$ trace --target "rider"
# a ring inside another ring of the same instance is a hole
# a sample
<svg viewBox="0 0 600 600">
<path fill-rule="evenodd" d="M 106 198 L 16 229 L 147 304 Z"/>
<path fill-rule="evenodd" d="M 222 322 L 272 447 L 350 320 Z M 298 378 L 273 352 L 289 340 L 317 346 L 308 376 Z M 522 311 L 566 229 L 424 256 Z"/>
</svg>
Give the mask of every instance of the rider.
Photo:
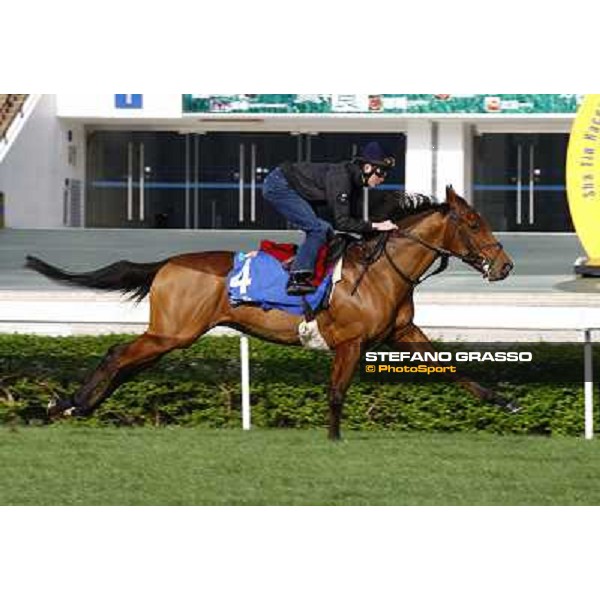
<svg viewBox="0 0 600 600">
<path fill-rule="evenodd" d="M 338 231 L 364 233 L 374 231 L 388 231 L 398 228 L 390 220 L 374 223 L 360 219 L 364 187 L 373 188 L 383 183 L 389 172 L 395 165 L 395 158 L 386 154 L 377 142 L 369 142 L 353 160 L 340 163 L 284 163 L 272 171 L 265 180 L 263 186 L 263 196 L 274 208 L 291 223 L 306 232 L 306 239 L 300 247 L 290 270 L 287 293 L 296 296 L 313 293 L 316 289 L 312 282 L 315 265 L 319 249 L 332 234 L 332 225 L 315 214 L 314 206 L 327 205 L 332 215 L 331 223 Z"/>
</svg>

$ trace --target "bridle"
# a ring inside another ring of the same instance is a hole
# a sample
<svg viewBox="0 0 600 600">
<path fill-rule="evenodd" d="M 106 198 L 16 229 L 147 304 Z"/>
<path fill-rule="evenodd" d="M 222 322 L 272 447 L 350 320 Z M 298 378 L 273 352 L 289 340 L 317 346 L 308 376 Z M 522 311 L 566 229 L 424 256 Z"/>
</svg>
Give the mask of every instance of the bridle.
<svg viewBox="0 0 600 600">
<path fill-rule="evenodd" d="M 449 218 L 454 227 L 453 237 L 459 235 L 467 251 L 463 254 L 446 249 L 428 242 L 410 230 L 398 230 L 383 233 L 365 262 L 365 268 L 359 277 L 354 287 L 351 295 L 355 294 L 370 265 L 377 261 L 383 254 L 397 274 L 407 283 L 413 287 L 421 284 L 428 279 L 445 271 L 448 267 L 451 258 L 457 258 L 486 275 L 491 271 L 503 250 L 503 246 L 500 242 L 490 243 L 478 248 L 474 246 L 470 237 L 465 231 L 466 212 L 450 209 Z M 435 253 L 434 262 L 439 259 L 440 263 L 436 269 L 430 273 L 415 280 L 408 275 L 395 263 L 388 250 L 388 241 L 392 238 L 402 238 L 410 240 L 422 246 Z M 482 257 L 483 252 L 494 248 L 498 250 L 492 258 Z"/>
<path fill-rule="evenodd" d="M 449 216 L 450 220 L 455 224 L 455 231 L 454 235 L 459 234 L 463 243 L 467 249 L 466 254 L 453 253 L 453 255 L 462 261 L 487 275 L 493 268 L 500 256 L 504 248 L 500 242 L 495 242 L 476 247 L 472 242 L 471 237 L 465 231 L 465 227 L 471 229 L 476 233 L 479 229 L 479 223 L 472 227 L 465 223 L 468 212 L 463 211 L 456 211 L 452 210 Z M 497 251 L 491 259 L 483 253 L 491 249 L 496 249 Z"/>
<path fill-rule="evenodd" d="M 448 268 L 450 259 L 456 255 L 438 246 L 430 244 L 418 236 L 409 231 L 399 231 L 395 232 L 386 232 L 387 239 L 384 250 L 384 254 L 393 269 L 401 278 L 412 286 L 415 287 L 430 278 L 443 272 Z M 436 269 L 427 275 L 416 280 L 413 279 L 397 266 L 389 253 L 387 242 L 392 237 L 403 238 L 408 239 L 434 252 L 435 256 L 434 261 L 440 259 L 440 263 Z"/>
</svg>

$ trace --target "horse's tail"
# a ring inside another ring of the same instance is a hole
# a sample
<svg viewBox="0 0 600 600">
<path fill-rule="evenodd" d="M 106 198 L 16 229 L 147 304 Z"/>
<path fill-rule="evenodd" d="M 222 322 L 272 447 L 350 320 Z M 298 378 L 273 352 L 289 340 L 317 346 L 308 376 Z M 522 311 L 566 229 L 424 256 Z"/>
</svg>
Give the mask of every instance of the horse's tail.
<svg viewBox="0 0 600 600">
<path fill-rule="evenodd" d="M 35 257 L 27 256 L 25 267 L 40 273 L 53 280 L 70 285 L 109 291 L 119 291 L 129 295 L 129 299 L 140 301 L 148 295 L 153 281 L 158 272 L 169 260 L 144 264 L 121 261 L 94 271 L 83 273 L 73 273 L 62 270 L 47 263 Z"/>
</svg>

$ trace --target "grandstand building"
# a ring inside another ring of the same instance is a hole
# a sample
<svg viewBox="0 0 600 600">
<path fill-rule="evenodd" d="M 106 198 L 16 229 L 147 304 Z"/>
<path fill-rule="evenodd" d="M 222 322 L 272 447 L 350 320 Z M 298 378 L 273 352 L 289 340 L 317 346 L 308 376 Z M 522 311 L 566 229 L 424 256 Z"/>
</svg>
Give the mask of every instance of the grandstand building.
<svg viewBox="0 0 600 600">
<path fill-rule="evenodd" d="M 486 216 L 496 231 L 519 232 L 573 232 L 566 195 L 565 168 L 568 137 L 581 95 L 419 94 L 346 95 L 342 94 L 248 94 L 226 95 L 198 94 L 150 94 L 44 95 L 0 94 L 0 207 L 2 202 L 5 228 L 78 228 L 275 229 L 288 225 L 262 201 L 262 180 L 272 168 L 285 161 L 338 161 L 350 159 L 365 141 L 376 140 L 397 157 L 397 167 L 383 188 L 416 191 L 441 197 L 449 182 Z M 368 196 L 365 191 L 364 215 L 368 216 Z"/>
</svg>

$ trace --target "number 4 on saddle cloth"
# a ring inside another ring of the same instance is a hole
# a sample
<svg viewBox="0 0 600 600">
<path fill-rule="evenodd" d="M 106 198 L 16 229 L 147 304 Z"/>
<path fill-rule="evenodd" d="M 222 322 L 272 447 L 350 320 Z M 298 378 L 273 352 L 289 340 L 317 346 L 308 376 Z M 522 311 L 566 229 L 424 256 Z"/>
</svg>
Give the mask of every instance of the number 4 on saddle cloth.
<svg viewBox="0 0 600 600">
<path fill-rule="evenodd" d="M 302 297 L 290 296 L 285 292 L 290 273 L 284 268 L 295 256 L 297 246 L 290 244 L 280 244 L 270 241 L 263 241 L 260 246 L 260 250 L 248 253 L 239 253 L 235 256 L 234 267 L 228 276 L 228 290 L 230 302 L 234 306 L 248 303 L 259 306 L 266 310 L 277 309 L 300 316 L 305 314 L 308 306 L 309 310 L 315 312 L 322 308 L 328 299 L 332 283 L 334 267 L 326 267 L 328 246 L 322 247 L 319 252 L 313 283 L 318 287 L 316 292 Z"/>
</svg>

